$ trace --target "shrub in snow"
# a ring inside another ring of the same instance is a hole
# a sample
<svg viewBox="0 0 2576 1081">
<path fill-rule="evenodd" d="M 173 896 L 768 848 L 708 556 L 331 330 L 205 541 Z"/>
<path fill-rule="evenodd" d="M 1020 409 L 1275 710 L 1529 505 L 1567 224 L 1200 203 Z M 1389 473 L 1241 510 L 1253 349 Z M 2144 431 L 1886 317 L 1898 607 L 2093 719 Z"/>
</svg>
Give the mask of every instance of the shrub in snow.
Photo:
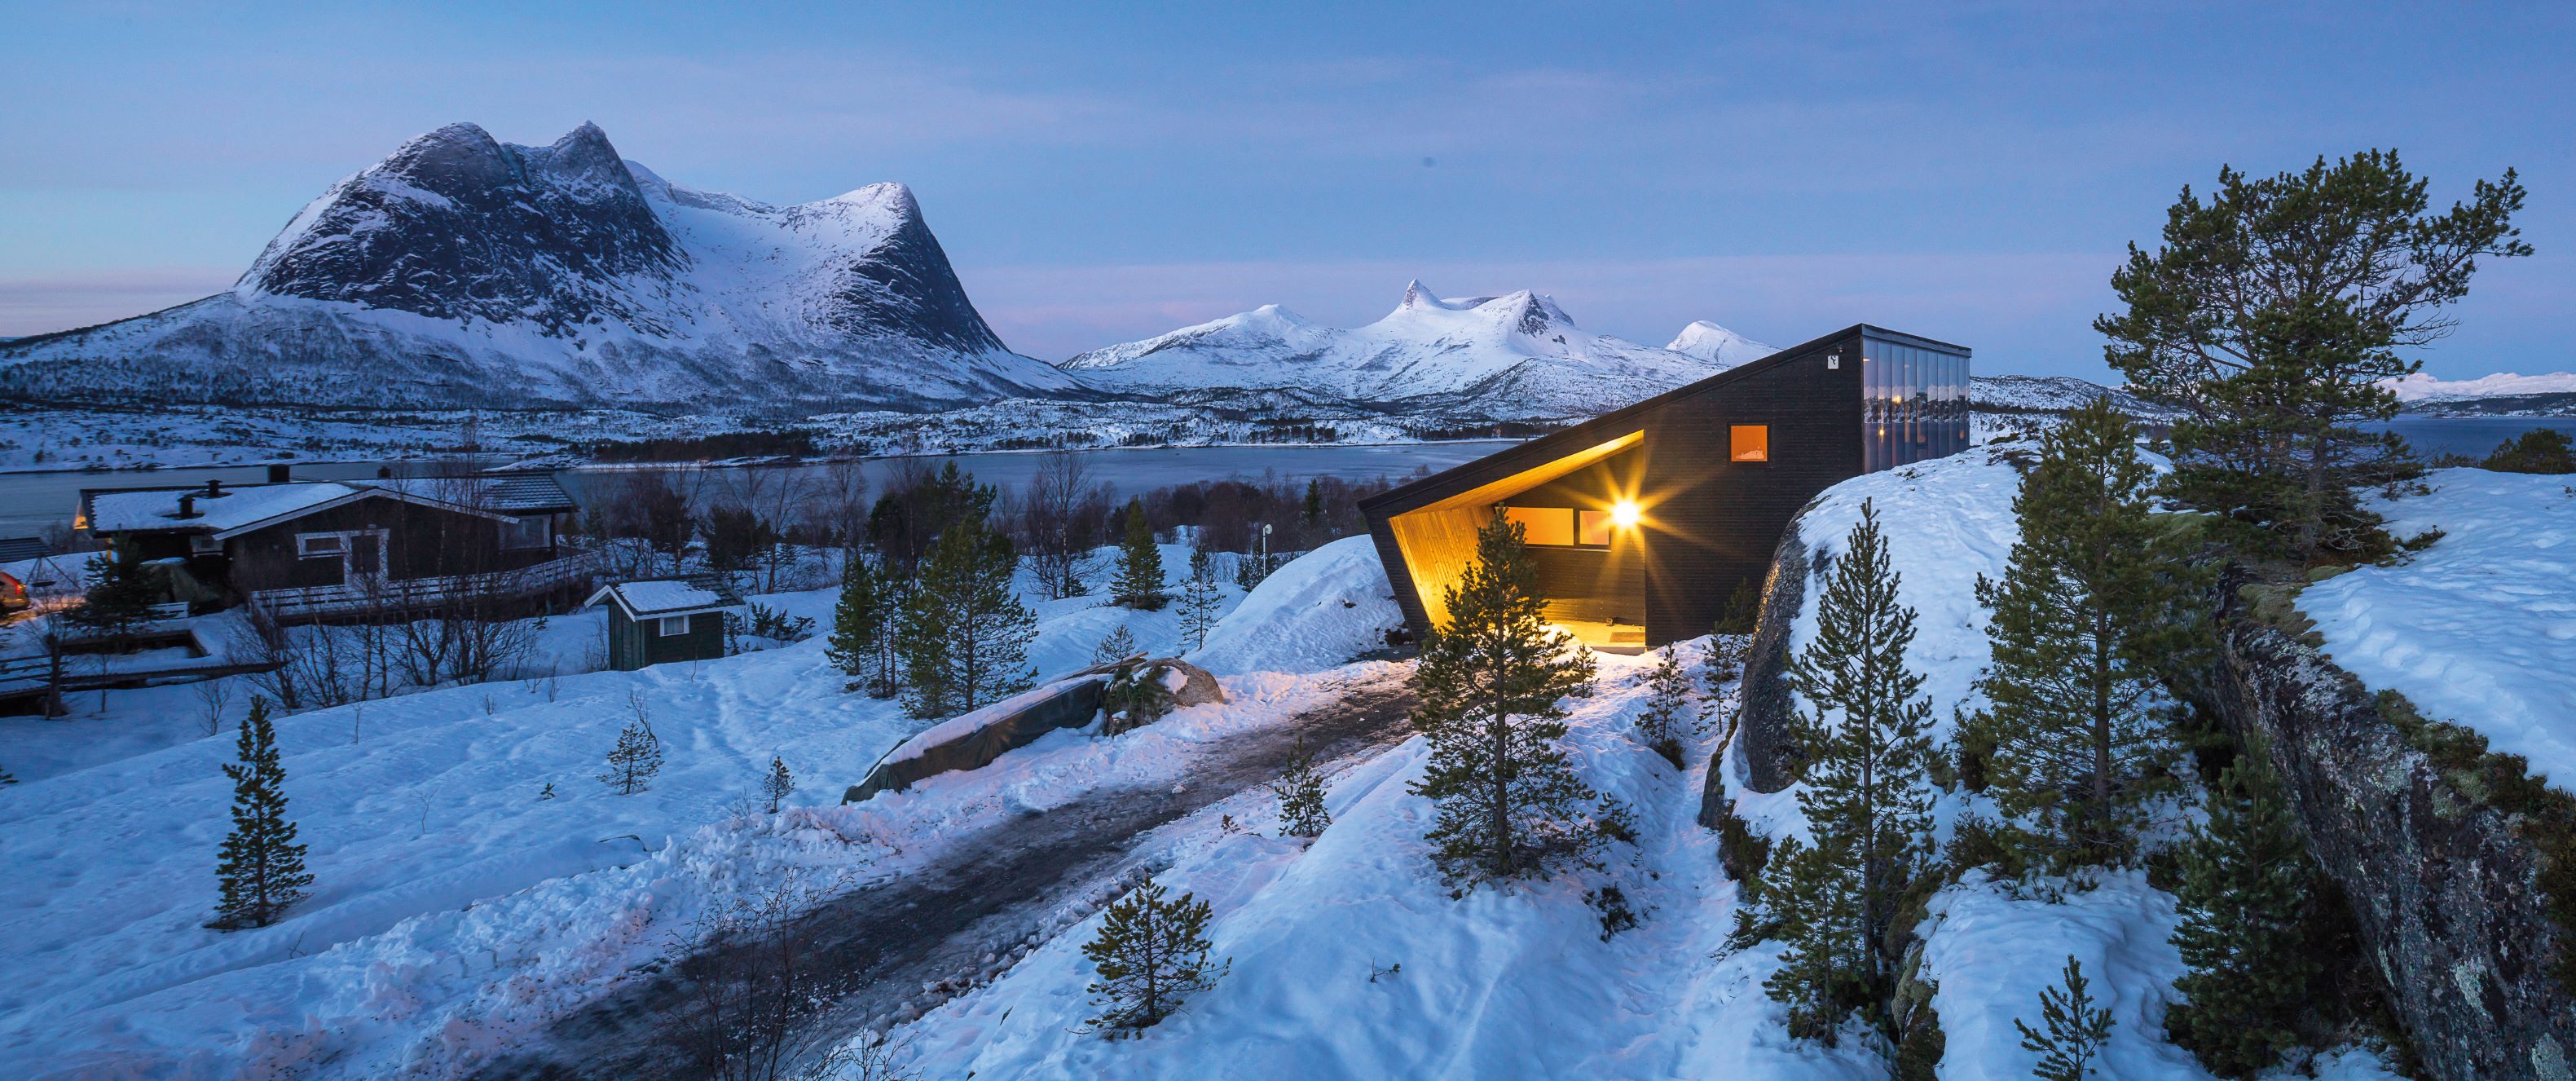
<svg viewBox="0 0 2576 1081">
<path fill-rule="evenodd" d="M 1103 692 L 1103 711 L 1106 716 L 1105 733 L 1115 735 L 1156 721 L 1174 709 L 1174 691 L 1170 681 L 1179 674 L 1168 666 L 1144 663 L 1120 665 Z"/>
<path fill-rule="evenodd" d="M 2153 470 L 2135 449 L 2135 428 L 2104 396 L 2041 435 L 2040 454 L 2013 503 L 2021 528 L 2002 581 L 1978 578 L 1977 599 L 1992 609 L 1992 663 L 1977 685 L 1991 704 L 1965 725 L 1963 772 L 1981 783 L 2015 827 L 2004 835 L 2027 850 L 2022 862 L 2062 873 L 2080 866 L 2122 866 L 2134 857 L 2148 799 L 2172 789 L 2169 777 L 2180 747 L 2166 729 L 2171 710 L 2161 676 L 2188 664 L 2204 633 L 2194 607 L 2209 577 L 2189 566 L 2148 502 Z"/>
<path fill-rule="evenodd" d="M 2299 1027 L 2309 1008 L 2321 969 L 2306 933 L 2316 874 L 2258 740 L 2225 772 L 2210 794 L 2208 822 L 2195 828 L 2182 848 L 2182 880 L 2177 891 L 2178 924 L 2173 940 L 2188 971 L 2174 983 L 2183 1000 L 2168 1009 L 2165 1024 L 2169 1037 L 2221 1077 L 2245 1078 L 2277 1063 L 2284 1052 L 2300 1043 Z"/>
<path fill-rule="evenodd" d="M 958 520 L 932 544 L 918 580 L 903 603 L 897 643 L 908 688 L 905 706 L 915 718 L 953 717 L 1030 688 L 1035 676 L 1027 651 L 1037 632 L 1035 616 L 1018 598 L 1011 585 L 1018 561 L 1010 539 L 991 530 L 981 517 Z"/>
<path fill-rule="evenodd" d="M 1123 538 L 1120 544 L 1119 567 L 1112 589 L 1114 603 L 1139 610 L 1160 610 L 1169 598 L 1164 591 L 1165 578 L 1159 548 L 1141 501 L 1133 499 L 1124 514 L 1125 521 Z"/>
<path fill-rule="evenodd" d="M 1675 645 L 1668 645 L 1660 651 L 1657 665 L 1650 675 L 1650 699 L 1637 720 L 1639 735 L 1648 745 L 1677 768 L 1683 768 L 1681 734 L 1685 729 L 1696 730 L 1698 726 L 1697 714 L 1690 700 L 1691 683 L 1680 664 Z"/>
<path fill-rule="evenodd" d="M 606 756 L 606 768 L 596 776 L 598 780 L 617 789 L 619 794 L 628 795 L 648 788 L 650 780 L 660 769 L 664 755 L 659 740 L 650 726 L 639 697 L 633 700 L 636 717 L 622 728 L 618 740 Z"/>
<path fill-rule="evenodd" d="M 2576 473 L 2576 442 L 2564 433 L 2545 428 L 2535 428 L 2499 446 L 2480 466 L 2492 471 L 2551 475 Z"/>
<path fill-rule="evenodd" d="M 1281 777 L 1269 786 L 1278 799 L 1282 836 L 1317 838 L 1330 824 L 1330 816 L 1325 804 L 1326 789 L 1320 773 L 1315 770 L 1312 755 L 1301 739 Z"/>
<path fill-rule="evenodd" d="M 537 798 L 541 801 L 551 800 L 557 797 L 553 783 L 549 781 L 544 784 Z"/>
<path fill-rule="evenodd" d="M 286 797 L 282 790 L 284 774 L 266 701 L 256 698 L 238 732 L 238 763 L 221 767 L 235 785 L 231 830 L 222 844 L 218 869 L 220 892 L 218 916 L 209 926 L 227 930 L 268 925 L 304 895 L 314 879 L 304 866 L 306 846 L 296 842 L 297 826 L 286 818 Z"/>
<path fill-rule="evenodd" d="M 768 813 L 777 814 L 782 800 L 795 789 L 795 784 L 791 774 L 781 758 L 774 756 L 770 770 L 763 778 L 761 790 L 768 802 Z"/>
<path fill-rule="evenodd" d="M 1899 577 L 1892 569 L 1873 505 L 1864 502 L 1843 554 L 1833 562 L 1819 607 L 1817 637 L 1788 667 L 1791 684 L 1813 708 L 1792 722 L 1804 756 L 1798 802 L 1809 823 L 1812 844 L 1783 843 L 1771 865 L 1785 870 L 1763 892 L 1789 946 L 1785 966 L 1765 983 L 1771 998 L 1789 1005 L 1791 1034 L 1832 1044 L 1844 1021 L 1857 1012 L 1894 1042 L 1888 1009 L 1906 936 L 1899 914 L 1928 867 L 1931 853 L 1929 702 L 1919 696 L 1924 677 L 1905 668 L 1905 650 L 1914 637 L 1914 611 L 1897 603 Z"/>
<path fill-rule="evenodd" d="M 1437 802 L 1437 821 L 1428 836 L 1436 866 L 1461 893 L 1478 883 L 1542 874 L 1568 859 L 1588 861 L 1609 832 L 1624 830 L 1622 814 L 1576 776 L 1560 743 L 1567 731 L 1562 698 L 1589 695 L 1596 670 L 1592 655 L 1569 635 L 1547 625 L 1522 527 L 1498 514 L 1479 532 L 1477 560 L 1445 595 L 1449 619 L 1427 639 L 1411 679 L 1418 703 L 1411 719 L 1430 746 L 1425 773 L 1410 790 Z M 1602 808 L 1587 816 L 1586 805 Z"/>
<path fill-rule="evenodd" d="M 1208 631 L 1215 625 L 1222 599 L 1215 579 L 1212 554 L 1203 547 L 1192 551 L 1189 574 L 1181 597 L 1180 610 L 1184 635 L 1192 650 L 1204 647 Z"/>
<path fill-rule="evenodd" d="M 1168 900 L 1163 886 L 1150 882 L 1107 907 L 1099 934 L 1082 949 L 1095 968 L 1095 979 L 1088 987 L 1093 1008 L 1101 1011 L 1086 1022 L 1091 1030 L 1134 1030 L 1152 1026 L 1176 1011 L 1186 996 L 1211 987 L 1229 965 L 1209 963 L 1210 942 L 1203 934 L 1212 909 L 1188 893 Z"/>
<path fill-rule="evenodd" d="M 1761 587 L 1753 580 L 1747 579 L 1738 583 L 1727 604 L 1713 628 L 1713 633 L 1720 636 L 1735 636 L 1752 635 L 1757 627 L 1762 599 Z"/>
</svg>

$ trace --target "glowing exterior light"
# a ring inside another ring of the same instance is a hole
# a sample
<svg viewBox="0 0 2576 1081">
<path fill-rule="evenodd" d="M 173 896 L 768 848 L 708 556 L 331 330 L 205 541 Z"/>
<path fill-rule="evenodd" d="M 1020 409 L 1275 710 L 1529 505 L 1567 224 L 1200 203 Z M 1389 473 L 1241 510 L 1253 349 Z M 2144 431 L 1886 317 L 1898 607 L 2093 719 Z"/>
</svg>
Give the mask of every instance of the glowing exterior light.
<svg viewBox="0 0 2576 1081">
<path fill-rule="evenodd" d="M 1610 511 L 1614 525 L 1620 528 L 1634 528 L 1640 520 L 1640 509 L 1634 501 L 1624 499 L 1616 501 Z"/>
</svg>

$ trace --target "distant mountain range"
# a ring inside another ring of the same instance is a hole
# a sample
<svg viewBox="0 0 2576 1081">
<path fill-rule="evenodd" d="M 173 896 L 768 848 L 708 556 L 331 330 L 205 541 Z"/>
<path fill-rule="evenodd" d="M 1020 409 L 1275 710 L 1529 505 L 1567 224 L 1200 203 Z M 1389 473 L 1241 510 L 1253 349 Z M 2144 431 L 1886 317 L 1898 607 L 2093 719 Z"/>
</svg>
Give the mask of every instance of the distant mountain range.
<svg viewBox="0 0 2576 1081">
<path fill-rule="evenodd" d="M 1100 389 L 1159 398 L 1201 398 L 1243 391 L 1285 392 L 1397 410 L 1469 412 L 1498 419 L 1557 418 L 1598 412 L 1634 401 L 1775 351 L 1708 322 L 1693 323 L 1670 348 L 1659 349 L 1581 330 L 1551 298 L 1525 291 L 1502 295 L 1444 299 L 1416 280 L 1387 317 L 1348 330 L 1317 324 L 1275 305 L 1074 356 L 1060 367 Z"/>
<path fill-rule="evenodd" d="M 941 408 L 1018 396 L 1081 393 L 1081 385 L 1050 365 L 1009 352 L 972 306 L 908 188 L 881 183 L 817 202 L 783 208 L 673 184 L 619 156 L 602 130 L 586 123 L 547 147 L 505 145 L 472 124 L 454 124 L 411 140 L 381 162 L 334 185 L 295 216 L 229 292 L 132 319 L 0 345 L 0 389 L 36 399 L 505 408 L 536 406 L 772 409 Z"/>
</svg>

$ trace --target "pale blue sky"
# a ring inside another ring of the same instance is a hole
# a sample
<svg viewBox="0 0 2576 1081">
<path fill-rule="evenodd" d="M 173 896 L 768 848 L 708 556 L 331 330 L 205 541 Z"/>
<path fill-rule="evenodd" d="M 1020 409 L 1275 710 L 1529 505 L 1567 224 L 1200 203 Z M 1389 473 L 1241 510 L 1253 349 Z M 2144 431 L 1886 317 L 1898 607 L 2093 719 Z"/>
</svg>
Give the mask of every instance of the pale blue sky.
<svg viewBox="0 0 2576 1081">
<path fill-rule="evenodd" d="M 1976 346 L 1981 372 L 2102 373 L 2090 318 L 2110 303 L 2106 280 L 2126 240 L 2149 240 L 2181 184 L 2207 185 L 2222 162 L 2267 173 L 2366 146 L 2399 146 L 2445 201 L 2514 165 L 2533 193 L 2522 224 L 2541 256 L 2492 267 L 2461 311 L 2463 330 L 2426 357 L 2441 376 L 2576 369 L 2564 316 L 2576 291 L 2576 8 L 2560 5 L 1994 4 L 1759 8 L 1700 4 L 1173 4 L 836 6 L 829 13 L 747 4 L 205 6 L 134 2 L 0 6 L 12 43 L 0 91 L 0 335 L 38 332 L 139 312 L 224 286 L 305 200 L 419 132 L 469 119 L 511 142 L 545 143 L 585 119 L 599 122 L 624 154 L 677 181 L 775 202 L 805 201 L 884 179 L 911 183 L 976 302 L 1011 346 L 1049 360 L 1270 302 L 1344 326 L 1377 318 L 1417 275 L 1450 296 L 1531 288 L 1556 295 L 1580 325 L 1657 345 L 1697 317 L 1782 345 L 1865 320 Z"/>
</svg>

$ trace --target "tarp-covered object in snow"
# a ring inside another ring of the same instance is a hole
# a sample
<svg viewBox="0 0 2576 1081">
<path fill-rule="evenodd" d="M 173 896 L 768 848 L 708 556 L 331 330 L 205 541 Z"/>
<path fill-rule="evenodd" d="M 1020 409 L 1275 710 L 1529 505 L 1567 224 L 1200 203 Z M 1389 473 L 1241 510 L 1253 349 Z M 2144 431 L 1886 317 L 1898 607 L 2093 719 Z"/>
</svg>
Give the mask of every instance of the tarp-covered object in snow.
<svg viewBox="0 0 2576 1081">
<path fill-rule="evenodd" d="M 852 786 L 845 795 L 844 804 L 863 801 L 885 791 L 902 791 L 918 780 L 945 772 L 977 769 L 1053 730 L 1087 725 L 1098 711 L 1108 676 L 1087 674 L 1051 683 L 949 720 L 906 740 L 877 764 L 860 784 Z"/>
</svg>

